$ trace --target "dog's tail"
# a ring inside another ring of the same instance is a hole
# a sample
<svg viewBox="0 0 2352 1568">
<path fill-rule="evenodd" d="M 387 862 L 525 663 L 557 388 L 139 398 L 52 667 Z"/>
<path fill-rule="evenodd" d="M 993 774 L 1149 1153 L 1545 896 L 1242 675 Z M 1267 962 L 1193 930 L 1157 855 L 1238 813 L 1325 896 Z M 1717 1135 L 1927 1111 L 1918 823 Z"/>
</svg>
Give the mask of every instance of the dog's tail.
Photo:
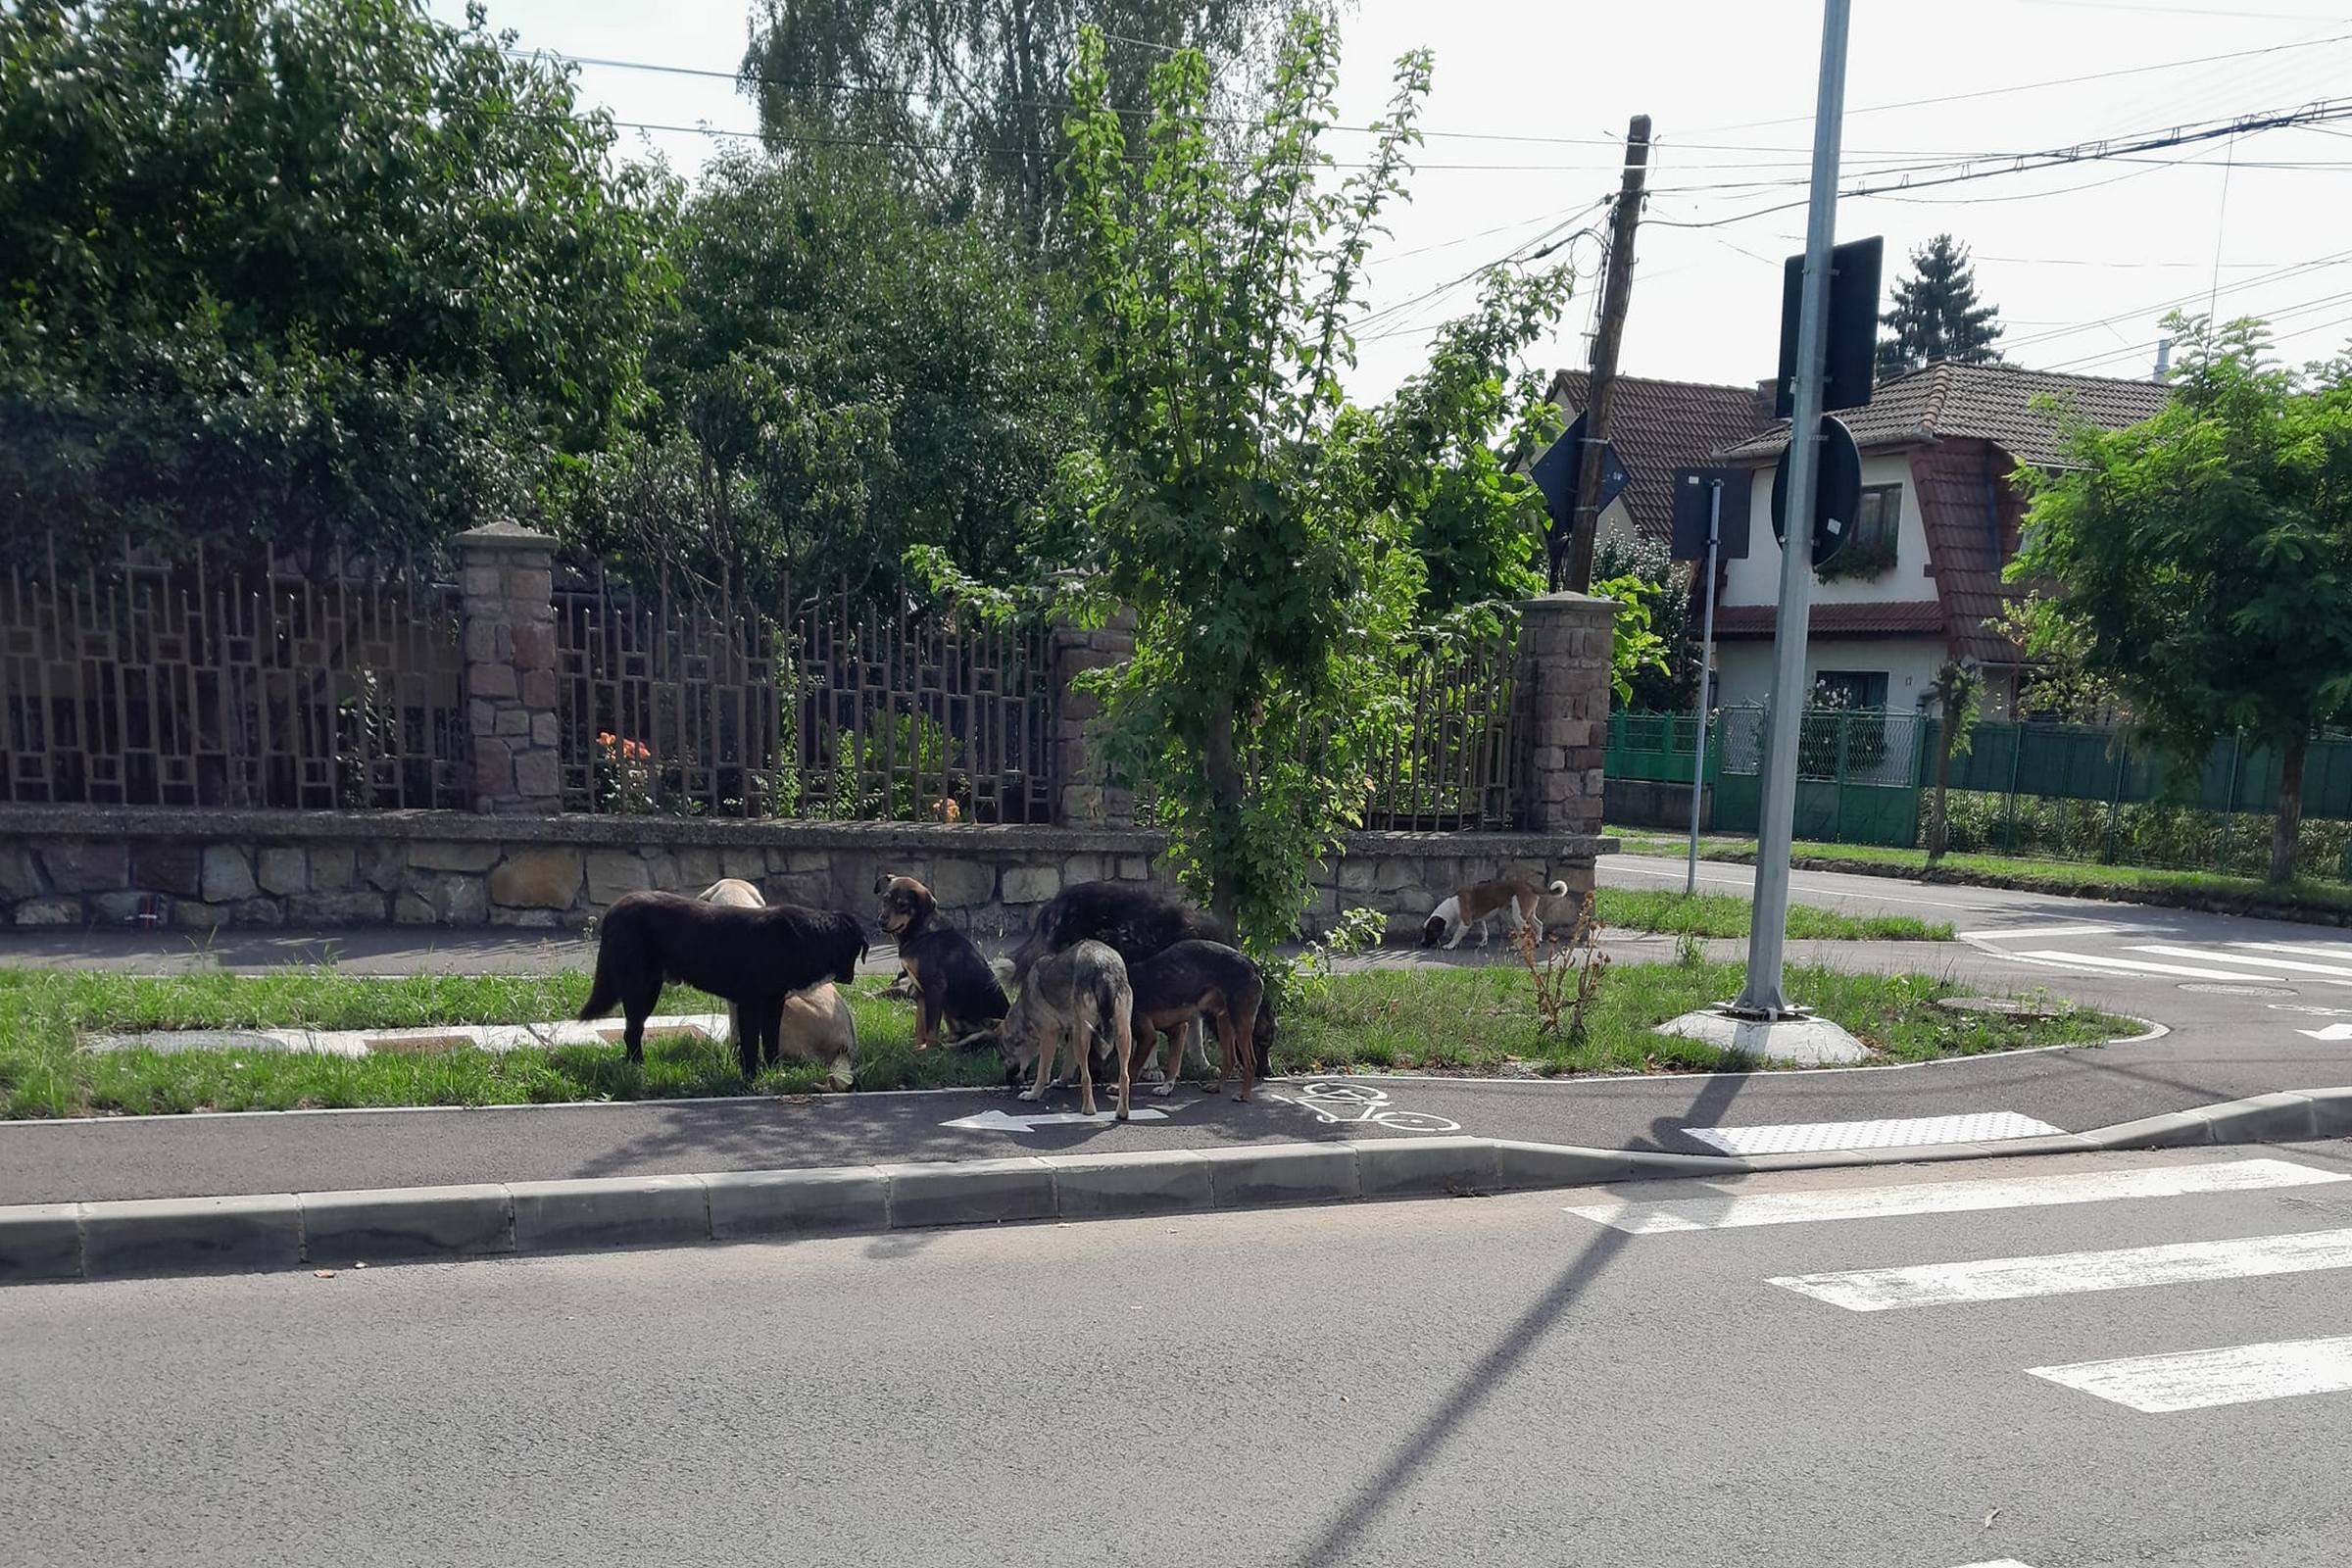
<svg viewBox="0 0 2352 1568">
<path fill-rule="evenodd" d="M 620 1002 L 620 988 L 610 931 L 600 941 L 590 993 L 577 1017 L 583 1021 L 599 1018 L 612 1011 Z"/>
<path fill-rule="evenodd" d="M 1568 896 L 1571 890 L 1565 880 L 1555 880 L 1549 884 L 1547 891 L 1549 895 L 1556 898 Z"/>
</svg>

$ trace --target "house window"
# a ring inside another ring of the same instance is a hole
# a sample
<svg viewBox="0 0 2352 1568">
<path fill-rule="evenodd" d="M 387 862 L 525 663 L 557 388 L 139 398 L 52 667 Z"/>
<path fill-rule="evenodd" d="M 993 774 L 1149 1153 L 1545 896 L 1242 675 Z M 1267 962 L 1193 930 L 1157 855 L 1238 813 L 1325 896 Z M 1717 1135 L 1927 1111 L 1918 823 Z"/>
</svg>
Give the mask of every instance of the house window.
<svg viewBox="0 0 2352 1568">
<path fill-rule="evenodd" d="M 1822 670 L 1816 673 L 1813 702 L 1817 707 L 1847 710 L 1886 710 L 1889 676 L 1885 672 Z"/>
<path fill-rule="evenodd" d="M 1866 487 L 1862 489 L 1852 535 L 1845 546 L 1849 549 L 1884 554 L 1891 562 L 1899 533 L 1902 488 L 1900 484 Z"/>
</svg>

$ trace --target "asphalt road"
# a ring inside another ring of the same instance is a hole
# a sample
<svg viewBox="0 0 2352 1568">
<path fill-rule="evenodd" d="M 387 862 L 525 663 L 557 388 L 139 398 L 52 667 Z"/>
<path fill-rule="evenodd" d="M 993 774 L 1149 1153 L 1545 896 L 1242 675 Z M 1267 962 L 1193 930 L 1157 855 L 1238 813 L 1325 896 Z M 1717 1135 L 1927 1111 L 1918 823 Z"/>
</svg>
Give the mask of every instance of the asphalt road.
<svg viewBox="0 0 2352 1568">
<path fill-rule="evenodd" d="M 1954 922 L 1964 940 L 1937 944 L 1795 943 L 1791 958 L 1848 967 L 1928 972 L 1995 995 L 2040 987 L 2124 1015 L 2162 1022 L 2168 1033 L 2134 1044 L 1894 1069 L 1505 1082 L 1420 1078 L 1357 1080 L 1351 1103 L 1279 1082 L 1250 1107 L 1185 1091 L 1170 1103 L 1140 1096 L 1138 1105 L 1174 1114 L 1129 1125 L 953 1126 L 974 1116 L 1075 1109 L 1060 1102 L 1034 1108 L 983 1092 L 492 1110 L 300 1113 L 0 1124 L 0 1203 L 356 1188 L 1209 1146 L 1244 1141 L 1470 1134 L 1568 1144 L 1712 1152 L 1691 1130 L 2006 1113 L 2074 1132 L 2264 1092 L 2352 1085 L 2352 932 L 2003 891 L 1797 872 L 1801 901 L 1860 912 L 1896 909 Z M 337 937 L 353 970 L 560 966 L 586 961 L 583 945 L 494 933 L 475 946 L 445 933 L 361 932 Z M 118 932 L 9 940 L 6 960 L 157 966 L 163 949 L 144 938 L 141 959 Z M 300 959 L 310 939 L 259 933 L 214 949 L 215 961 L 256 968 Z M 1676 863 L 1621 857 L 1602 862 L 1610 882 L 1680 878 Z M 1609 946 L 1620 961 L 1672 957 L 1673 939 L 1620 935 Z M 1377 962 L 1511 961 L 1492 953 L 1390 950 Z M 1748 868 L 1701 864 L 1715 891 L 1744 891 Z M 1717 943 L 1719 956 L 1738 957 L 1741 944 Z"/>
<path fill-rule="evenodd" d="M 1900 1167 L 1479 1200 L 923 1234 L 691 1251 L 22 1289 L 0 1293 L 10 1397 L 0 1401 L 0 1540 L 26 1565 L 488 1564 L 1161 1565 L 1856 1568 L 2316 1568 L 2344 1562 L 2352 1442 L 2343 1268 L 2352 1264 L 2352 1152 L 2340 1145 Z M 1613 1226 L 1568 1209 L 1714 1199 L 1710 1207 L 1622 1212 Z"/>
</svg>

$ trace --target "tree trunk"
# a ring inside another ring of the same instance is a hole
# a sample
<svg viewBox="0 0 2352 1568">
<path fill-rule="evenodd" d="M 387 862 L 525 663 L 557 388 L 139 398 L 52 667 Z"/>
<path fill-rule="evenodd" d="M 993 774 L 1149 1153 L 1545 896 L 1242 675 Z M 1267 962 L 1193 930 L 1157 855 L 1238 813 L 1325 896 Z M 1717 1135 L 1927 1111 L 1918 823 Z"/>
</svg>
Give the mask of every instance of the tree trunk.
<svg viewBox="0 0 2352 1568">
<path fill-rule="evenodd" d="M 2302 796 L 2308 739 L 2304 733 L 2298 731 L 2286 745 L 2282 758 L 2269 882 L 2281 885 L 2292 880 L 2295 872 L 2296 852 L 2302 811 Z"/>
<path fill-rule="evenodd" d="M 1235 705 L 1230 695 L 1220 697 L 1211 708 L 1203 751 L 1203 764 L 1209 788 L 1211 821 L 1209 825 L 1210 912 L 1238 939 L 1242 936 L 1237 919 L 1238 890 L 1230 858 L 1238 838 L 1242 807 L 1243 783 L 1235 746 Z"/>
<path fill-rule="evenodd" d="M 1936 864 L 1945 855 L 1948 844 L 1947 791 L 1949 769 L 1954 746 L 1954 725 L 1948 712 L 1938 720 L 1937 750 L 1929 845 L 1929 864 Z"/>
</svg>

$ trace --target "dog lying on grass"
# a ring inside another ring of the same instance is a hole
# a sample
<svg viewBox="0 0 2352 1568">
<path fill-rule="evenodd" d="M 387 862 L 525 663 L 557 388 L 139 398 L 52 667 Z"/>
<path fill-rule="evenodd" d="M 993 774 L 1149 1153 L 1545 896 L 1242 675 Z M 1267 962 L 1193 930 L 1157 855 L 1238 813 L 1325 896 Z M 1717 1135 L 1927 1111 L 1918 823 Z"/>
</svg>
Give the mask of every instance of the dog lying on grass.
<svg viewBox="0 0 2352 1568">
<path fill-rule="evenodd" d="M 1133 1006 L 1133 1037 L 1146 1054 L 1162 1035 L 1167 1041 L 1163 1081 L 1153 1093 L 1170 1095 L 1182 1068 L 1185 1033 L 1196 1018 L 1205 1018 L 1214 1026 L 1221 1049 L 1221 1068 L 1216 1090 L 1238 1073 L 1242 1085 L 1236 1101 L 1248 1102 L 1256 1071 L 1255 1022 L 1266 1009 L 1262 975 L 1255 964 L 1234 948 L 1211 942 L 1187 939 L 1129 968 Z"/>
<path fill-rule="evenodd" d="M 1490 921 L 1499 913 L 1505 918 L 1507 932 L 1514 934 L 1531 925 L 1538 944 L 1543 942 L 1544 924 L 1538 914 L 1539 901 L 1546 894 L 1559 899 L 1571 892 L 1566 881 L 1555 880 L 1543 890 L 1523 879 L 1502 879 L 1464 887 L 1439 904 L 1425 920 L 1422 946 L 1436 946 L 1443 937 L 1448 952 L 1458 947 L 1473 921 L 1478 925 L 1481 949 L 1490 945 Z"/>
<path fill-rule="evenodd" d="M 635 892 L 616 901 L 603 915 L 591 993 L 578 1017 L 593 1020 L 619 1006 L 625 1014 L 625 1059 L 643 1062 L 643 1029 L 665 984 L 673 981 L 700 988 L 731 1004 L 740 1021 L 736 1042 L 740 1067 L 747 1080 L 777 1059 L 780 1021 L 787 996 L 829 979 L 846 985 L 868 948 L 858 922 L 850 915 L 788 905 L 749 907 L 701 901 L 666 892 Z"/>
<path fill-rule="evenodd" d="M 971 939 L 939 917 L 936 900 L 927 887 L 913 878 L 884 876 L 877 878 L 875 889 L 881 900 L 880 923 L 897 940 L 900 957 L 916 991 L 917 1014 L 915 1050 L 926 1051 L 944 1024 L 950 1045 L 975 1044 L 992 1033 L 1009 1009 L 1004 992 Z"/>
<path fill-rule="evenodd" d="M 858 1045 L 855 1020 L 845 999 L 831 980 L 784 997 L 775 1043 L 781 1055 L 828 1065 L 828 1086 L 843 1093 L 853 1088 Z M 731 877 L 713 884 L 699 896 L 704 903 L 746 908 L 765 908 L 765 900 L 754 884 Z M 740 1042 L 746 1033 L 741 1005 L 730 1006 L 731 1039 Z"/>
<path fill-rule="evenodd" d="M 1035 962 L 999 1033 L 999 1048 L 1007 1065 L 1008 1080 L 1016 1080 L 1025 1064 L 1035 1061 L 1032 1083 L 1018 1098 L 1036 1102 L 1054 1080 L 1058 1048 L 1066 1035 L 1079 1078 L 1082 1114 L 1095 1115 L 1092 1063 L 1098 1042 L 1106 1042 L 1118 1068 L 1117 1120 L 1129 1120 L 1132 1080 L 1132 994 L 1126 967 L 1113 948 L 1089 940 Z"/>
</svg>

